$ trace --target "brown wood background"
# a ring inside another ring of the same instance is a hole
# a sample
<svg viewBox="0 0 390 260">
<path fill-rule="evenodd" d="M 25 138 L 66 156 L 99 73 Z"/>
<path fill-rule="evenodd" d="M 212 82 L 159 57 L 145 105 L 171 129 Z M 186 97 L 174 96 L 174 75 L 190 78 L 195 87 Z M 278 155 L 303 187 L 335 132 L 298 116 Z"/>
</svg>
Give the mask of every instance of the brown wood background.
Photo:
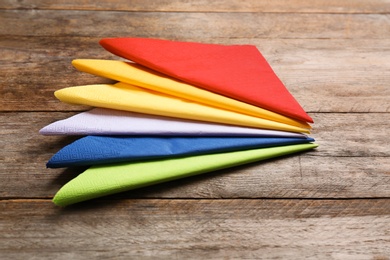
<svg viewBox="0 0 390 260">
<path fill-rule="evenodd" d="M 386 0 L 327 0 L 257 1 L 231 0 L 222 1 L 114 0 L 52 1 L 48 0 L 0 0 L 0 259 L 305 259 L 390 259 L 390 2 Z M 64 105 L 54 98 L 53 91 L 68 86 L 107 82 L 107 80 L 76 71 L 69 62 L 76 58 L 117 58 L 99 47 L 98 40 L 105 37 L 125 37 L 151 37 L 177 40 L 227 44 L 255 44 L 291 92 L 315 120 L 312 135 L 320 145 L 316 151 L 243 166 L 159 185 L 83 203 L 64 209 L 54 206 L 50 200 L 60 187 L 80 173 L 81 169 L 46 169 L 45 164 L 52 154 L 76 138 L 70 137 L 42 137 L 37 131 L 49 123 L 66 118 L 88 107 Z"/>
</svg>

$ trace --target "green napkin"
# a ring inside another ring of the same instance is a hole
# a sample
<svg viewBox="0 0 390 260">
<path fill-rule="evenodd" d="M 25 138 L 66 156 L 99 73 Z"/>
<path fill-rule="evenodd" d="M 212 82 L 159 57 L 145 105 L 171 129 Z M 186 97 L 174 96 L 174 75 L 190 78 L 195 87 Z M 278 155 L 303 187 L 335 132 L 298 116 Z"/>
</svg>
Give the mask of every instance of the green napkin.
<svg viewBox="0 0 390 260">
<path fill-rule="evenodd" d="M 57 193 L 53 199 L 54 203 L 59 206 L 65 206 L 87 200 L 130 190 L 173 180 L 222 169 L 276 157 L 312 149 L 319 145 L 310 143 L 277 147 L 246 150 L 231 152 L 176 158 L 160 160 L 154 160 L 138 162 L 93 166 L 63 186 Z"/>
</svg>

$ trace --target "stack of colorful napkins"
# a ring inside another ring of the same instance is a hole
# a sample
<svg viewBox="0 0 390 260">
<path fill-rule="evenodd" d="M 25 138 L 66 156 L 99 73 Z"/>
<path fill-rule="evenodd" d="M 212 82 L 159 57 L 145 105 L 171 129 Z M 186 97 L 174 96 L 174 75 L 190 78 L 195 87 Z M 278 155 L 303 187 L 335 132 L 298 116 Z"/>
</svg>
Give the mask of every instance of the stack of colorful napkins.
<svg viewBox="0 0 390 260">
<path fill-rule="evenodd" d="M 312 120 L 288 91 L 256 47 L 249 45 L 223 45 L 136 38 L 101 39 L 100 44 L 108 51 L 127 60 L 75 60 L 71 62 L 78 70 L 118 81 L 116 84 L 105 84 L 70 87 L 56 91 L 55 96 L 62 102 L 93 106 L 91 110 L 51 124 L 41 129 L 40 133 L 46 135 L 86 135 L 80 139 L 63 148 L 50 159 L 46 166 L 52 168 L 78 166 L 92 166 L 59 189 L 53 200 L 55 204 L 63 206 L 103 196 L 199 174 L 303 151 L 315 148 L 314 139 L 307 136 Z"/>
</svg>

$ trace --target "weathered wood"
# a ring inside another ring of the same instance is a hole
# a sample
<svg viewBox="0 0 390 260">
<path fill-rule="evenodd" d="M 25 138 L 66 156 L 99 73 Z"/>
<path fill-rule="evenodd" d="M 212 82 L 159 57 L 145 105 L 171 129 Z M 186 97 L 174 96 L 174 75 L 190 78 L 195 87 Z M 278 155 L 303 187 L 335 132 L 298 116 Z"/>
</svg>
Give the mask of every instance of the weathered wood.
<svg viewBox="0 0 390 260">
<path fill-rule="evenodd" d="M 315 122 L 312 134 L 321 145 L 322 149 L 318 149 L 316 154 L 319 155 L 343 157 L 348 156 L 375 157 L 383 156 L 388 157 L 390 154 L 390 144 L 387 140 L 390 133 L 390 113 L 360 113 L 352 114 L 354 113 L 345 114 L 319 113 L 313 115 Z"/>
<path fill-rule="evenodd" d="M 116 57 L 103 50 L 98 43 L 98 39 L 94 39 L 92 45 L 90 39 L 86 38 L 76 38 L 73 40 L 66 38 L 58 39 L 49 37 L 45 38 L 36 37 L 28 38 L 24 37 L 20 38 L 14 38 L 2 37 L 0 40 L 0 76 L 2 80 L 0 83 L 0 111 L 12 111 L 19 110 L 23 111 L 46 110 L 85 110 L 86 106 L 72 106 L 60 103 L 53 95 L 54 91 L 68 86 L 101 83 L 112 83 L 113 81 L 90 75 L 85 73 L 81 73 L 72 67 L 71 61 L 76 58 L 83 58 L 93 57 L 104 59 L 113 59 Z M 91 53 L 97 54 L 94 57 Z"/>
<path fill-rule="evenodd" d="M 320 114 L 312 114 L 316 122 L 312 135 L 320 145 L 318 149 L 303 154 L 234 168 L 152 187 L 119 195 L 127 197 L 206 198 L 230 198 L 235 197 L 262 198 L 337 198 L 360 197 L 390 197 L 390 189 L 389 137 L 390 121 L 383 118 L 386 114 Z M 8 198 L 21 198 L 52 197 L 59 188 L 82 171 L 82 169 L 45 169 L 45 163 L 54 153 L 78 137 L 69 137 L 40 136 L 37 130 L 51 122 L 69 117 L 74 113 L 0 113 L 0 138 L 0 169 L 0 196 Z M 367 131 L 368 135 L 361 135 Z"/>
<path fill-rule="evenodd" d="M 328 157 L 316 158 L 295 155 L 265 162 L 261 162 L 171 182 L 115 195 L 113 198 L 251 198 L 365 198 L 390 197 L 390 183 L 388 157 L 376 157 L 372 158 L 350 157 L 341 158 L 335 157 Z M 12 162 L 0 163 L 3 171 L 0 175 L 0 194 L 2 198 L 51 198 L 62 186 L 82 172 L 82 169 L 44 169 L 45 161 L 29 157 L 22 162 L 16 160 Z"/>
<path fill-rule="evenodd" d="M 331 40 L 311 39 L 212 39 L 204 38 L 203 42 L 226 44 L 255 44 L 267 59 L 277 74 L 291 92 L 308 112 L 390 112 L 390 90 L 387 86 L 390 79 L 390 40 L 350 39 Z M 108 83 L 112 81 L 76 71 L 71 65 L 71 60 L 78 58 L 119 59 L 105 50 L 98 44 L 99 38 L 75 37 L 1 37 L 0 42 L 0 76 L 2 80 L 0 84 L 0 111 L 61 111 L 82 110 L 86 107 L 73 106 L 61 103 L 54 98 L 53 92 L 58 89 L 71 86 L 100 83 Z"/>
<path fill-rule="evenodd" d="M 389 161 L 390 63 L 390 6 L 388 0 L 251 1 L 231 0 L 222 1 L 112 0 L 53 1 L 45 0 L 0 0 L 0 111 L 0 115 L 0 259 L 156 259 L 225 259 L 390 259 L 390 165 Z M 38 130 L 46 124 L 69 116 L 87 108 L 62 104 L 53 97 L 53 91 L 67 86 L 112 82 L 108 80 L 77 72 L 70 65 L 71 60 L 77 58 L 118 59 L 97 45 L 100 37 L 148 37 L 227 44 L 255 44 L 291 92 L 315 120 L 312 136 L 321 144 L 317 150 L 269 161 L 247 165 L 115 195 L 62 209 L 54 206 L 50 200 L 60 187 L 80 173 L 83 169 L 45 169 L 45 162 L 59 149 L 76 138 L 38 136 Z"/>
<path fill-rule="evenodd" d="M 4 259 L 23 259 L 27 258 L 52 259 L 130 258 L 153 259 L 159 258 L 170 259 L 295 259 L 388 259 L 390 238 L 390 203 L 389 199 L 371 200 L 231 200 L 179 200 L 136 200 L 106 201 L 84 204 L 64 209 L 57 208 L 48 201 L 42 200 L 0 201 L 0 209 L 0 256 Z"/>
<path fill-rule="evenodd" d="M 218 38 L 229 36 L 236 38 L 344 38 L 364 39 L 366 38 L 389 39 L 390 31 L 390 21 L 385 14 L 306 14 L 264 13 L 172 13 L 150 12 L 136 12 L 132 13 L 112 11 L 98 12 L 83 11 L 43 10 L 0 10 L 0 35 L 25 36 L 69 36 L 124 37 L 124 36 L 169 38 L 173 39 L 182 38 L 199 38 L 203 37 Z"/>
<path fill-rule="evenodd" d="M 390 134 L 390 120 L 388 113 L 312 113 L 315 123 L 311 134 L 321 146 L 316 152 L 308 153 L 312 156 L 348 157 L 390 157 L 390 141 L 388 137 Z M 75 113 L 27 113 L 0 113 L 0 120 L 2 123 L 0 127 L 2 138 L 1 142 L 7 150 L 0 153 L 6 153 L 11 151 L 20 152 L 21 147 L 17 144 L 22 141 L 26 147 L 33 147 L 40 143 L 45 146 L 51 144 L 52 149 L 59 149 L 63 143 L 56 145 L 59 140 L 68 140 L 73 138 L 45 136 L 40 136 L 38 133 L 39 129 L 52 122 L 69 117 Z M 38 156 L 37 150 L 34 154 Z M 46 151 L 42 151 L 43 156 Z M 363 136 L 362 133 L 368 133 Z"/>
<path fill-rule="evenodd" d="M 334 0 L 318 0 L 314 1 L 294 0 L 280 0 L 276 1 L 260 0 L 253 1 L 233 0 L 227 0 L 207 1 L 209 0 L 187 1 L 157 0 L 134 0 L 130 1 L 126 0 L 95 1 L 91 0 L 78 1 L 62 0 L 53 1 L 49 0 L 42 0 L 38 1 L 30 0 L 23 0 L 19 1 L 9 0 L 3 0 L 0 4 L 0 9 L 39 9 L 62 10 L 95 10 L 106 11 L 110 10 L 148 12 L 212 12 L 283 12 L 306 13 L 390 13 L 390 6 L 386 0 L 371 0 L 368 2 L 364 0 L 346 0 L 342 1 Z"/>
</svg>

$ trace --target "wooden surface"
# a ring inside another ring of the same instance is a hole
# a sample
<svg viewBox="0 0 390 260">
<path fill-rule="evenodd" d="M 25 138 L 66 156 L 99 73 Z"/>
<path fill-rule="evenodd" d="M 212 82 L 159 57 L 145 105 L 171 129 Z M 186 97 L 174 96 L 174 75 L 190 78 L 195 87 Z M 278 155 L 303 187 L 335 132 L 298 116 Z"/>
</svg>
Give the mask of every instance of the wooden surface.
<svg viewBox="0 0 390 260">
<path fill-rule="evenodd" d="M 139 1 L 2 0 L 0 6 L 0 259 L 281 259 L 390 259 L 390 0 L 249 1 L 238 0 L 220 1 Z M 45 164 L 52 154 L 76 138 L 72 137 L 42 137 L 37 131 L 49 123 L 66 118 L 88 108 L 63 104 L 54 98 L 53 91 L 68 86 L 110 82 L 104 79 L 76 71 L 69 62 L 76 58 L 116 58 L 97 45 L 100 38 L 121 36 L 162 38 L 177 40 L 227 44 L 255 44 L 291 92 L 315 120 L 312 135 L 320 145 L 316 151 L 243 166 L 124 193 L 64 208 L 55 207 L 50 200 L 60 187 L 80 173 L 81 169 L 46 169 Z"/>
</svg>

